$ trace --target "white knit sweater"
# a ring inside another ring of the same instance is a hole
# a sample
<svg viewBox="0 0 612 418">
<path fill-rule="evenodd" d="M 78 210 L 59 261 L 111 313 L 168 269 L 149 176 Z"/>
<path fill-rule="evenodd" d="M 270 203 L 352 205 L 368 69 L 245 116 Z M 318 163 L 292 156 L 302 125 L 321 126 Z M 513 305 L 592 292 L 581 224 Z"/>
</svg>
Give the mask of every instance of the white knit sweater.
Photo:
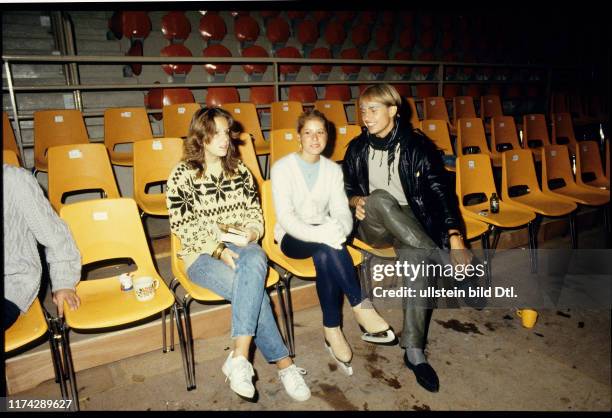
<svg viewBox="0 0 612 418">
<path fill-rule="evenodd" d="M 310 242 L 319 242 L 314 235 L 314 229 L 312 225 L 323 224 L 328 216 L 338 220 L 345 234 L 348 235 L 352 229 L 352 217 L 344 187 L 343 174 L 341 167 L 334 162 L 322 156 L 317 180 L 312 190 L 308 189 L 297 160 L 299 157 L 295 152 L 275 162 L 271 170 L 271 176 L 273 196 L 277 222 L 274 228 L 274 237 L 279 244 L 286 232 L 300 240 Z"/>
</svg>

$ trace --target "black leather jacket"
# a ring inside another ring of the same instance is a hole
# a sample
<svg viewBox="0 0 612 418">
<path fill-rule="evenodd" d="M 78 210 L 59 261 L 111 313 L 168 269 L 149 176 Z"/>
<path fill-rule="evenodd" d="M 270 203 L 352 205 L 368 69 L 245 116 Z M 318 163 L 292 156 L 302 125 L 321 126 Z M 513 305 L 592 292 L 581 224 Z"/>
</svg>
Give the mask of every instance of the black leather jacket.
<svg viewBox="0 0 612 418">
<path fill-rule="evenodd" d="M 419 130 L 414 130 L 410 133 L 411 126 L 399 125 L 400 147 L 399 175 L 403 191 L 412 210 L 434 242 L 441 248 L 448 247 L 448 229 L 461 229 L 461 224 L 455 191 L 449 173 L 445 170 L 441 155 L 434 143 L 423 133 Z M 343 162 L 344 180 L 346 192 L 349 199 L 354 196 L 369 196 L 368 158 L 370 147 L 368 143 L 368 130 L 364 127 L 361 134 L 350 142 Z"/>
</svg>

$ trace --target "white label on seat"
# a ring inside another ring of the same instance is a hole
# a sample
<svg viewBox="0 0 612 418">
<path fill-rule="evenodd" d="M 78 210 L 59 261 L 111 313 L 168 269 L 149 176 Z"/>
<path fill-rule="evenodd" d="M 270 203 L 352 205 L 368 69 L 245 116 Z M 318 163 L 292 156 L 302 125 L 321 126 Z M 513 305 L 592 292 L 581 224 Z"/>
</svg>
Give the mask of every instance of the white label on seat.
<svg viewBox="0 0 612 418">
<path fill-rule="evenodd" d="M 339 128 L 339 133 L 342 134 L 346 134 L 347 132 L 347 127 L 345 126 L 343 126 Z"/>
<path fill-rule="evenodd" d="M 121 112 L 121 117 L 124 118 L 131 118 L 132 114 L 132 112 L 128 111 L 124 112 Z"/>
<path fill-rule="evenodd" d="M 184 107 L 180 107 L 177 109 L 178 113 L 179 114 L 184 114 L 186 109 Z"/>
<path fill-rule="evenodd" d="M 531 115 L 530 118 L 531 121 L 534 121 L 535 120 L 535 116 L 533 115 Z"/>
<path fill-rule="evenodd" d="M 326 108 L 331 108 L 331 104 L 327 103 L 325 103 L 324 106 Z"/>
<path fill-rule="evenodd" d="M 69 159 L 74 159 L 81 158 L 83 157 L 82 152 L 78 149 L 73 149 L 68 152 Z"/>
<path fill-rule="evenodd" d="M 292 140 L 293 138 L 293 137 L 292 133 L 285 133 L 284 136 L 285 140 Z"/>
<path fill-rule="evenodd" d="M 587 146 L 583 146 L 583 151 L 586 152 L 588 151 L 588 147 Z"/>
<path fill-rule="evenodd" d="M 108 220 L 108 213 L 106 212 L 93 212 L 93 220 L 96 221 L 104 221 Z"/>
<path fill-rule="evenodd" d="M 469 128 L 472 126 L 471 122 L 466 122 L 466 127 Z"/>
<path fill-rule="evenodd" d="M 492 99 L 487 99 L 487 103 L 492 103 L 493 102 Z"/>
<path fill-rule="evenodd" d="M 463 105 L 465 104 L 465 101 L 464 100 L 460 100 L 460 104 Z"/>
<path fill-rule="evenodd" d="M 430 105 L 432 105 L 432 106 L 436 104 L 436 100 L 430 100 Z"/>
<path fill-rule="evenodd" d="M 431 131 L 435 131 L 436 129 L 436 125 L 434 124 L 429 124 L 428 126 L 428 130 Z"/>
<path fill-rule="evenodd" d="M 63 123 L 64 120 L 62 115 L 56 115 L 54 118 L 54 122 L 57 123 Z"/>
<path fill-rule="evenodd" d="M 519 155 L 515 154 L 512 156 L 512 161 L 518 161 L 519 159 Z"/>
<path fill-rule="evenodd" d="M 550 153 L 552 157 L 556 157 L 557 153 L 555 150 L 552 150 Z"/>
<path fill-rule="evenodd" d="M 289 111 L 289 107 L 287 106 L 283 106 L 282 109 L 284 112 L 288 112 Z"/>
<path fill-rule="evenodd" d="M 504 122 L 500 122 L 499 125 L 499 127 L 505 127 L 505 123 Z"/>
<path fill-rule="evenodd" d="M 238 113 L 237 114 L 241 113 L 241 109 L 239 108 L 235 108 L 234 111 L 234 113 Z"/>
<path fill-rule="evenodd" d="M 155 150 L 162 150 L 163 148 L 162 142 L 158 140 L 154 140 L 152 143 L 152 149 Z"/>
<path fill-rule="evenodd" d="M 470 169 L 474 169 L 475 167 L 475 161 L 473 160 L 468 160 L 468 168 Z"/>
</svg>

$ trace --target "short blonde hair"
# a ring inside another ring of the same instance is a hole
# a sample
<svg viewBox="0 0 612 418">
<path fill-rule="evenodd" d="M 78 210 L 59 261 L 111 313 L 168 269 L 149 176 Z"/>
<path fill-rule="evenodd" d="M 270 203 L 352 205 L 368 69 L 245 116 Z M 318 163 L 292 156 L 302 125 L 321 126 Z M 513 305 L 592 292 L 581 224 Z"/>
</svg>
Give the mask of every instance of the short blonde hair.
<svg viewBox="0 0 612 418">
<path fill-rule="evenodd" d="M 389 84 L 383 84 L 369 85 L 361 94 L 359 99 L 360 103 L 365 99 L 369 99 L 378 102 L 382 103 L 387 106 L 396 106 L 399 108 L 401 105 L 402 100 L 400 95 L 394 87 Z"/>
</svg>

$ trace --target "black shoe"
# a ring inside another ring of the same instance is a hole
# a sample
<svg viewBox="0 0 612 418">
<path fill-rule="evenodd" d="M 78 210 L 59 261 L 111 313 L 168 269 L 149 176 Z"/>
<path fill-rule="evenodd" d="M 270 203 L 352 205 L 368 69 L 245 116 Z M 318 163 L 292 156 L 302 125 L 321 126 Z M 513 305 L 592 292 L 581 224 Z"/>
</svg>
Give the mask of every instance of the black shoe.
<svg viewBox="0 0 612 418">
<path fill-rule="evenodd" d="M 435 371 L 430 364 L 426 363 L 421 363 L 417 365 L 413 365 L 408 359 L 404 352 L 404 361 L 407 367 L 412 370 L 415 375 L 417 382 L 424 388 L 429 391 L 434 393 L 439 391 L 439 380 L 437 375 Z"/>
</svg>

